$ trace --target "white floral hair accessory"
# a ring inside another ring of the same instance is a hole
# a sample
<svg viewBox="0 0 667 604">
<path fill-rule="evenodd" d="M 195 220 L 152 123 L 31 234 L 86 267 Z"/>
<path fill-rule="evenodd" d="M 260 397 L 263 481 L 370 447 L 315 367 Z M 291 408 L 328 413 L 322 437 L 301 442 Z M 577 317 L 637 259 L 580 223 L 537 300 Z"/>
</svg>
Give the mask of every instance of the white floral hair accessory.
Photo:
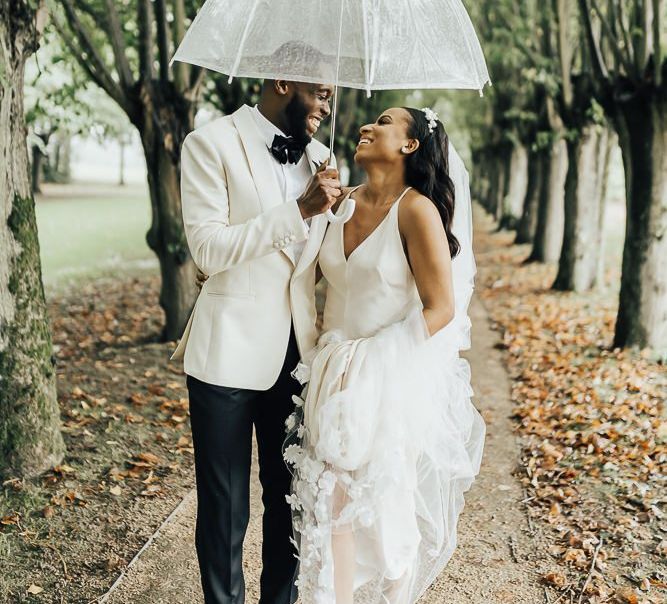
<svg viewBox="0 0 667 604">
<path fill-rule="evenodd" d="M 428 123 L 429 133 L 432 134 L 434 130 L 437 126 L 437 122 L 440 121 L 437 113 L 430 108 L 427 107 L 422 109 L 425 114 Z"/>
</svg>

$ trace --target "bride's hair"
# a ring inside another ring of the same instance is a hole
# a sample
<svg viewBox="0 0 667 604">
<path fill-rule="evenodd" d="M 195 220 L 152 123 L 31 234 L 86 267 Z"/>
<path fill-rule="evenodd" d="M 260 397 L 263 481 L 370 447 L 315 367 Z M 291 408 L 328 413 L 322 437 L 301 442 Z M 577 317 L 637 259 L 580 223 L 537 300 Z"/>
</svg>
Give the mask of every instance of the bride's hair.
<svg viewBox="0 0 667 604">
<path fill-rule="evenodd" d="M 422 110 L 404 107 L 409 113 L 412 119 L 408 129 L 408 136 L 418 140 L 420 144 L 417 150 L 405 157 L 406 183 L 433 202 L 441 217 L 447 236 L 451 257 L 453 258 L 460 252 L 460 244 L 451 231 L 455 202 L 455 191 L 453 183 L 449 176 L 449 164 L 448 159 L 449 143 L 448 136 L 442 123 L 437 119 L 433 132 L 429 132 L 429 124 L 426 115 Z"/>
</svg>

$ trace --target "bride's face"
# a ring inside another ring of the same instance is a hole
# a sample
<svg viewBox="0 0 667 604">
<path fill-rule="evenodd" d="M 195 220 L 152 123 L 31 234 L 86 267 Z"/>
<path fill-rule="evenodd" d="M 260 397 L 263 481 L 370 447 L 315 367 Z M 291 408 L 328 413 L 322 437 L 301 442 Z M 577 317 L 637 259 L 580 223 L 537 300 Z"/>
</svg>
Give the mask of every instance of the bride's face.
<svg viewBox="0 0 667 604">
<path fill-rule="evenodd" d="M 403 108 L 392 108 L 383 112 L 373 124 L 364 125 L 360 130 L 360 137 L 354 160 L 361 165 L 368 162 L 391 162 L 402 161 L 404 154 L 415 151 L 419 143 L 414 139 L 408 138 L 408 130 L 410 125 L 411 115 Z"/>
</svg>

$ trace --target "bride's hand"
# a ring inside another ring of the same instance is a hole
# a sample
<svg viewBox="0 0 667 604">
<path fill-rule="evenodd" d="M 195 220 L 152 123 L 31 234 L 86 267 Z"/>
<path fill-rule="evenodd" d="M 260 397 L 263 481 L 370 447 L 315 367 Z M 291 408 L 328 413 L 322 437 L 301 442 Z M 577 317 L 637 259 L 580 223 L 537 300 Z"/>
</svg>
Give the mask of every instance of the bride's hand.
<svg viewBox="0 0 667 604">
<path fill-rule="evenodd" d="M 335 214 L 340 206 L 343 200 L 349 193 L 355 187 L 343 187 L 340 194 L 331 208 L 331 211 Z"/>
</svg>

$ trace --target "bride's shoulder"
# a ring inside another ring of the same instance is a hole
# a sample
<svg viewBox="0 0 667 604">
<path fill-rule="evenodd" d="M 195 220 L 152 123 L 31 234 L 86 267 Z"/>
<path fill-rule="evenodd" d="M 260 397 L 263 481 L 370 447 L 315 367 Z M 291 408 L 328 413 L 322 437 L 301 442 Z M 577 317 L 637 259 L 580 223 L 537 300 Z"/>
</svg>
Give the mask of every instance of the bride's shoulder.
<svg viewBox="0 0 667 604">
<path fill-rule="evenodd" d="M 435 237 L 438 237 L 442 228 L 442 222 L 438 211 L 432 200 L 425 196 L 413 190 L 409 192 L 401 202 L 398 211 L 398 227 L 402 238 L 405 242 L 416 241 L 414 242 L 431 240 Z"/>
<path fill-rule="evenodd" d="M 432 220 L 435 218 L 439 219 L 439 214 L 437 209 L 432 200 L 413 189 L 408 192 L 400 203 L 399 210 L 399 221 L 407 226 L 412 225 L 418 225 L 423 222 Z"/>
</svg>

